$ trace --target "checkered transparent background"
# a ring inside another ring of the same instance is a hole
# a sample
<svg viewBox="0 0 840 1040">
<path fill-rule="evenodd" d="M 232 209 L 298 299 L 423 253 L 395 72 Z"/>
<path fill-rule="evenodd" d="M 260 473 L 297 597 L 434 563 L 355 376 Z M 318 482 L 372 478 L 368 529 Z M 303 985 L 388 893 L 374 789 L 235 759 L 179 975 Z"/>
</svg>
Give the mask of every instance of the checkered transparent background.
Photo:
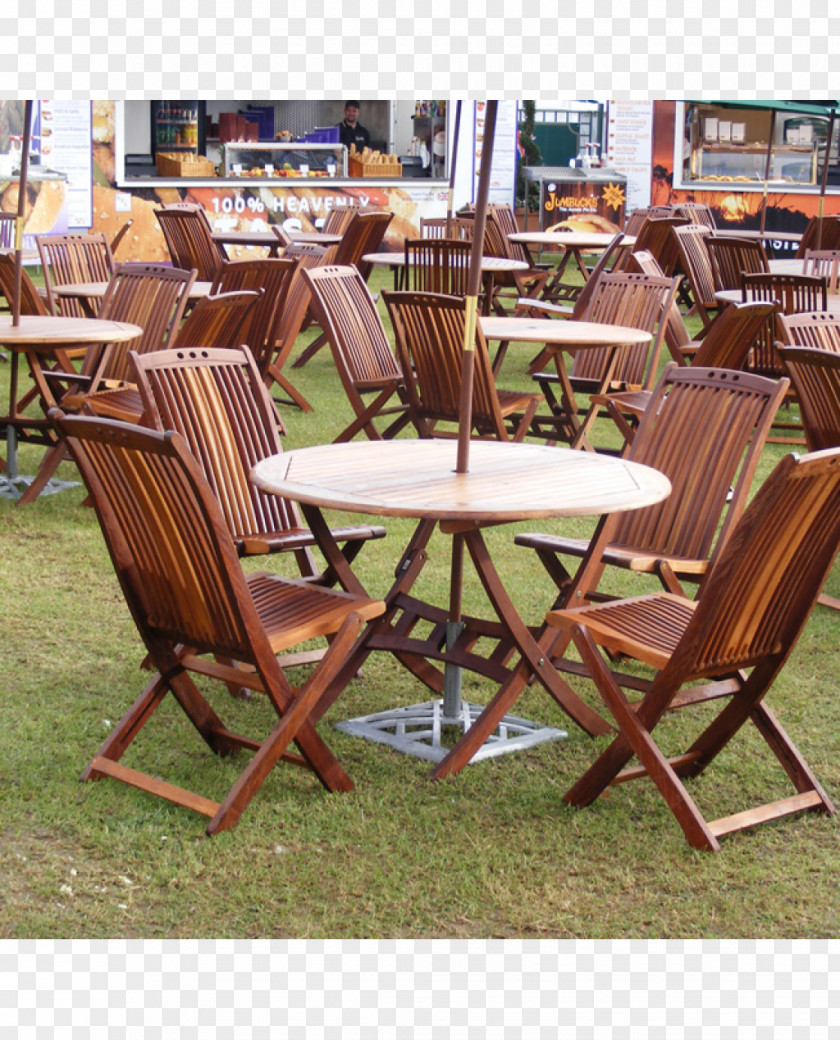
<svg viewBox="0 0 840 1040">
<path fill-rule="evenodd" d="M 699 91 L 745 96 L 829 96 L 829 55 L 840 32 L 840 11 L 826 0 L 753 2 L 717 0 L 685 8 L 658 0 L 593 0 L 584 6 L 543 0 L 432 0 L 421 3 L 385 0 L 307 0 L 302 4 L 269 4 L 255 0 L 219 0 L 213 5 L 191 0 L 145 0 L 142 5 L 121 0 L 77 0 L 72 5 L 52 0 L 7 0 L 0 8 L 0 95 L 155 96 L 293 95 L 432 96 L 455 94 L 515 98 L 683 96 Z"/>
<path fill-rule="evenodd" d="M 378 942 L 209 942 L 133 941 L 0 943 L 0 1034 L 23 1040 L 171 1037 L 181 1040 L 282 1037 L 286 1040 L 357 1040 L 375 1036 L 412 1040 L 450 1036 L 471 1040 L 505 1040 L 515 1037 L 631 1040 L 640 1035 L 652 1040 L 717 1037 L 828 1040 L 840 1029 L 840 944 L 824 942 L 708 941 L 663 942 L 451 942 L 398 940 Z"/>
</svg>

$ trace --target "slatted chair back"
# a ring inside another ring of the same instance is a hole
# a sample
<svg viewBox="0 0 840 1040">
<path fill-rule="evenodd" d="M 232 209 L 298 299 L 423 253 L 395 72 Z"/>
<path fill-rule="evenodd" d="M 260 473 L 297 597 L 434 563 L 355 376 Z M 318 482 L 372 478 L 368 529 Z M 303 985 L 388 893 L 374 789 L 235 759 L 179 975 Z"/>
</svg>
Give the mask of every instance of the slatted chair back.
<svg viewBox="0 0 840 1040">
<path fill-rule="evenodd" d="M 816 275 L 826 277 L 828 294 L 837 294 L 840 280 L 840 249 L 806 250 L 803 273 L 807 275 Z"/>
<path fill-rule="evenodd" d="M 43 316 L 49 313 L 43 299 L 38 292 L 37 288 L 26 270 L 21 268 L 20 302 L 21 301 L 20 313 L 26 315 L 36 315 Z M 15 259 L 13 254 L 0 254 L 0 292 L 5 297 L 9 307 L 11 309 L 15 291 Z"/>
<path fill-rule="evenodd" d="M 695 366 L 681 368 L 672 363 L 667 366 L 633 440 L 629 457 L 666 473 L 673 486 L 667 500 L 646 509 L 627 511 L 608 520 L 604 542 L 641 551 L 693 560 L 708 560 L 728 497 L 730 501 L 717 544 L 723 544 L 744 507 L 762 447 L 787 387 L 774 380 L 733 371 Z"/>
<path fill-rule="evenodd" d="M 186 270 L 196 269 L 198 281 L 213 281 L 220 265 L 228 259 L 223 247 L 212 238 L 212 230 L 204 210 L 200 205 L 177 204 L 154 210 L 163 232 L 173 265 Z"/>
<path fill-rule="evenodd" d="M 421 238 L 448 238 L 459 237 L 457 225 L 457 218 L 427 218 L 421 217 L 419 222 Z"/>
<path fill-rule="evenodd" d="M 356 214 L 361 211 L 359 207 L 354 205 L 347 205 L 333 208 L 328 214 L 321 229 L 323 233 L 343 236 Z"/>
<path fill-rule="evenodd" d="M 392 436 L 409 421 L 404 402 L 395 406 L 393 399 L 404 387 L 403 372 L 395 356 L 372 295 L 357 268 L 331 264 L 304 271 L 303 277 L 311 291 L 312 309 L 327 337 L 341 381 L 356 418 L 338 437 L 337 441 L 347 441 L 363 430 L 371 440 Z M 391 417 L 390 425 L 381 433 L 373 423 L 375 416 Z M 376 394 L 372 403 L 366 403 L 363 396 Z"/>
<path fill-rule="evenodd" d="M 370 277 L 371 265 L 362 261 L 363 254 L 378 252 L 394 214 L 375 211 L 356 211 L 349 222 L 330 262 L 337 266 L 356 266 L 366 281 Z"/>
<path fill-rule="evenodd" d="M 103 382 L 131 382 L 128 354 L 131 350 L 142 353 L 165 349 L 177 333 L 196 274 L 195 270 L 188 271 L 157 264 L 130 263 L 118 265 L 102 303 L 100 317 L 107 320 L 126 322 L 140 326 L 144 331 L 137 339 L 118 344 L 110 344 L 101 354 L 91 375 L 91 389 L 94 393 Z"/>
<path fill-rule="evenodd" d="M 532 269 L 535 265 L 533 257 L 527 244 L 511 241 L 509 235 L 517 234 L 520 230 L 515 214 L 510 204 L 488 204 L 487 212 L 493 219 L 505 237 L 507 254 L 508 258 L 526 262 Z"/>
<path fill-rule="evenodd" d="M 728 369 L 738 371 L 745 367 L 754 345 L 773 321 L 778 309 L 773 301 L 735 304 L 731 302 L 712 324 L 691 361 L 693 366 Z"/>
<path fill-rule="evenodd" d="M 758 241 L 715 235 L 706 239 L 705 243 L 711 262 L 715 290 L 741 289 L 743 274 L 769 273 L 769 265 L 763 244 Z"/>
<path fill-rule="evenodd" d="M 539 297 L 546 285 L 550 271 L 535 264 L 528 249 L 520 243 L 511 242 L 505 229 L 505 224 L 509 225 L 509 218 L 499 213 L 490 205 L 487 210 L 482 251 L 485 256 L 523 262 L 530 266 L 525 270 L 494 271 L 492 305 L 496 312 L 502 315 L 508 313 L 501 302 L 505 298 L 522 299 Z M 472 241 L 475 217 L 475 211 L 461 213 L 458 221 L 459 235 Z"/>
<path fill-rule="evenodd" d="M 213 294 L 241 291 L 261 292 L 258 304 L 250 310 L 239 341 L 248 345 L 256 357 L 262 360 L 276 350 L 278 331 L 286 305 L 288 294 L 299 260 L 284 253 L 283 257 L 250 260 L 228 261 L 219 267 L 211 289 Z"/>
<path fill-rule="evenodd" d="M 624 227 L 624 234 L 635 237 L 639 232 L 648 218 L 650 208 L 638 207 L 627 216 Z"/>
<path fill-rule="evenodd" d="M 15 243 L 15 233 L 17 214 L 12 212 L 0 211 L 0 248 L 5 249 L 14 249 Z"/>
<path fill-rule="evenodd" d="M 684 226 L 690 222 L 686 218 L 678 216 L 653 216 L 649 215 L 647 220 L 637 234 L 634 249 L 639 250 L 647 250 L 654 256 L 666 275 L 671 276 L 676 272 L 679 256 L 675 238 L 671 233 L 673 229 Z"/>
<path fill-rule="evenodd" d="M 204 471 L 240 554 L 245 554 L 247 546 L 268 549 L 262 538 L 304 528 L 294 502 L 261 491 L 247 478 L 252 467 L 264 459 L 282 451 L 277 415 L 250 350 L 186 347 L 130 357 L 134 376 L 143 401 L 148 424 L 160 430 L 178 430 Z"/>
<path fill-rule="evenodd" d="M 670 308 L 674 301 L 678 279 L 623 272 L 616 274 L 606 274 L 601 277 L 585 314 L 584 320 L 603 324 L 622 325 L 655 333 L 650 343 L 621 348 L 613 373 L 613 383 L 619 386 L 636 386 L 650 388 L 653 381 Z M 600 383 L 611 353 L 610 348 L 595 348 L 581 351 L 576 355 L 570 373 L 573 386 L 580 386 L 582 381 Z"/>
<path fill-rule="evenodd" d="M 440 294 L 466 296 L 468 289 L 469 262 L 472 248 L 471 243 L 456 239 L 423 238 L 415 240 L 405 239 L 405 274 L 404 287 L 408 290 L 442 293 Z"/>
<path fill-rule="evenodd" d="M 109 281 L 115 270 L 115 265 L 111 248 L 105 235 L 100 233 L 80 234 L 38 235 L 36 241 L 41 261 L 47 295 L 47 307 L 50 313 L 78 317 L 89 317 L 80 300 L 69 297 L 59 297 L 54 294 L 54 287 L 66 284 Z"/>
<path fill-rule="evenodd" d="M 688 353 L 691 349 L 692 343 L 684 320 L 676 300 L 670 307 L 664 333 L 664 343 L 672 359 L 680 365 L 688 364 L 690 360 Z M 665 277 L 659 263 L 648 250 L 633 250 L 624 252 L 627 258 L 623 269 L 629 273 L 637 272 L 654 277 Z"/>
<path fill-rule="evenodd" d="M 107 421 L 56 416 L 56 422 L 83 475 L 127 603 L 156 675 L 111 733 L 83 775 L 83 780 L 110 776 L 209 816 L 208 834 L 233 826 L 273 767 L 296 740 L 303 755 L 295 761 L 311 769 L 329 790 L 352 788 L 352 783 L 313 729 L 314 709 L 350 648 L 363 620 L 381 613 L 382 605 L 363 598 L 264 573 L 244 575 L 218 504 L 181 436 Z M 226 798 L 220 804 L 119 763 L 120 758 L 170 690 L 212 752 L 225 755 L 240 747 L 254 751 Z M 278 720 L 264 740 L 241 737 L 228 728 L 193 682 L 189 672 L 235 682 L 264 693 Z M 301 690 L 292 689 L 275 654 L 309 638 L 335 634 L 325 656 Z"/>
<path fill-rule="evenodd" d="M 705 226 L 709 228 L 713 231 L 717 229 L 717 223 L 713 211 L 710 206 L 704 203 L 692 202 L 687 202 L 676 205 L 674 209 L 676 215 L 686 218 L 692 224 Z"/>
<path fill-rule="evenodd" d="M 225 292 L 198 300 L 173 337 L 172 347 L 190 346 L 195 347 L 207 346 L 233 348 L 245 342 L 242 333 L 247 324 L 249 310 L 257 304 L 261 297 L 261 292 Z"/>
<path fill-rule="evenodd" d="M 745 302 L 752 300 L 772 300 L 778 302 L 780 314 L 784 315 L 827 310 L 827 279 L 821 276 L 768 273 L 744 275 L 742 282 L 742 298 Z M 784 370 L 775 347 L 777 336 L 777 322 L 768 326 L 763 336 L 754 346 L 748 364 L 749 370 L 771 375 L 783 374 Z"/>
<path fill-rule="evenodd" d="M 782 458 L 749 506 L 711 569 L 697 604 L 667 593 L 558 612 L 547 620 L 571 634 L 603 698 L 613 713 L 621 733 L 563 798 L 578 806 L 590 804 L 612 783 L 644 777 L 653 779 L 692 846 L 716 852 L 722 835 L 803 811 L 836 812 L 833 805 L 803 758 L 762 700 L 792 651 L 814 605 L 840 545 L 840 449 Z M 703 772 L 749 718 L 793 784 L 796 794 L 713 821 L 707 821 L 682 781 Z M 714 698 L 723 708 L 706 716 L 704 727 L 685 752 L 666 759 L 652 733 L 666 711 L 708 703 Z M 612 654 L 623 653 L 651 664 L 657 671 L 641 702 L 631 706 L 617 688 L 598 646 Z M 622 771 L 635 752 L 641 768 Z"/>
<path fill-rule="evenodd" d="M 778 323 L 782 343 L 802 347 L 810 347 L 840 353 L 840 314 L 820 311 L 814 312 L 779 316 Z"/>
<path fill-rule="evenodd" d="M 812 217 L 807 224 L 794 256 L 798 259 L 804 259 L 810 250 L 823 249 L 829 250 L 840 249 L 840 215 L 830 215 L 821 217 Z"/>
<path fill-rule="evenodd" d="M 779 346 L 778 350 L 786 371 L 789 376 L 799 402 L 801 419 L 809 452 L 840 447 L 840 353 L 805 347 Z"/>
<path fill-rule="evenodd" d="M 709 228 L 701 225 L 684 225 L 674 230 L 674 240 L 680 259 L 681 266 L 687 278 L 690 289 L 691 300 L 706 328 L 710 325 L 714 314 L 721 308 L 715 297 L 715 285 L 713 271 L 707 243 L 712 233 Z"/>
<path fill-rule="evenodd" d="M 438 428 L 439 423 L 457 424 L 460 416 L 460 395 L 466 322 L 466 302 L 464 298 L 417 292 L 383 292 L 394 329 L 397 350 L 403 372 L 412 374 L 406 381 L 411 419 L 421 436 L 445 436 L 453 432 Z M 496 386 L 486 341 L 477 325 L 474 356 L 474 378 L 472 408 L 472 427 L 479 437 L 503 440 L 523 440 L 542 395 L 499 391 Z"/>
</svg>

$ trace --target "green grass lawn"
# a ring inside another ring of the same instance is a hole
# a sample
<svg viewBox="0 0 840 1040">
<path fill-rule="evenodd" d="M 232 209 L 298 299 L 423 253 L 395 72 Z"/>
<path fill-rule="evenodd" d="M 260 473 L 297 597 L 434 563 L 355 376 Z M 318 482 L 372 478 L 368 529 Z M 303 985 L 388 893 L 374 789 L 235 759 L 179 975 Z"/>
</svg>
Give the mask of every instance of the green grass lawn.
<svg viewBox="0 0 840 1040">
<path fill-rule="evenodd" d="M 528 689 L 516 712 L 569 730 L 568 740 L 468 767 L 457 777 L 433 784 L 428 764 L 336 732 L 331 725 L 343 718 L 426 699 L 428 693 L 390 657 L 374 654 L 319 727 L 357 786 L 352 794 L 328 795 L 311 775 L 289 767 L 276 768 L 234 830 L 208 840 L 202 817 L 115 782 L 78 783 L 83 769 L 148 677 L 138 669 L 144 653 L 124 603 L 93 513 L 79 488 L 40 498 L 26 509 L 0 499 L 2 688 L 0 703 L 0 871 L 0 936 L 10 938 L 187 937 L 417 937 L 476 938 L 833 937 L 839 933 L 835 875 L 840 861 L 837 821 L 825 816 L 807 815 L 726 838 L 720 855 L 693 852 L 655 789 L 647 781 L 626 785 L 582 812 L 567 807 L 560 798 L 602 747 L 566 720 L 542 690 Z M 831 795 L 840 799 L 840 708 L 835 697 L 838 615 L 818 607 L 768 700 Z M 216 760 L 171 702 L 165 704 L 124 760 L 211 797 L 221 797 L 237 776 L 241 760 Z M 787 782 L 755 733 L 746 728 L 690 791 L 714 817 L 789 793 Z M 291 376 L 316 409 L 311 415 L 284 408 L 288 448 L 329 441 L 351 417 L 328 349 Z M 512 546 L 516 525 L 490 529 L 487 538 L 524 618 L 537 623 L 553 600 L 552 585 L 532 553 Z M 357 571 L 371 593 L 384 594 L 413 524 L 387 520 L 388 537 L 364 548 Z M 256 734 L 271 721 L 264 700 L 234 701 L 220 689 L 213 702 L 234 730 Z M 444 603 L 448 576 L 448 541 L 436 535 L 418 590 Z M 499 385 L 525 388 L 533 346 L 513 345 Z M 696 726 L 684 713 L 661 724 L 664 745 Z M 467 676 L 465 694 L 476 701 L 491 695 L 492 684 Z M 587 533 L 595 521 L 543 523 L 540 529 Z M 762 479 L 787 449 L 771 444 L 764 452 L 758 478 Z M 34 473 L 41 449 L 22 447 L 21 470 Z M 610 582 L 627 593 L 649 587 L 624 575 Z M 482 611 L 482 596 L 468 581 L 466 610 Z M 291 561 L 263 558 L 251 566 L 285 572 Z M 373 273 L 373 288 L 388 287 L 388 272 Z M 833 573 L 827 590 L 840 595 L 840 579 Z M 75 468 L 65 463 L 59 476 L 73 480 Z M 595 697 L 591 685 L 577 683 L 584 696 Z M 4 396 L 8 366 L 0 363 Z"/>
</svg>

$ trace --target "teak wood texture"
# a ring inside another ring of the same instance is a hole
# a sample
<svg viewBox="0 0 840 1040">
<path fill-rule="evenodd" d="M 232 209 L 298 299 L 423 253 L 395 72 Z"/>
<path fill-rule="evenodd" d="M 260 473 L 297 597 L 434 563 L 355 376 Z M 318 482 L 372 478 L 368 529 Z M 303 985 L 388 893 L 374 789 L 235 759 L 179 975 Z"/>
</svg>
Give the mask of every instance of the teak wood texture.
<svg viewBox="0 0 840 1040">
<path fill-rule="evenodd" d="M 83 774 L 83 779 L 114 778 L 209 816 L 208 834 L 232 828 L 275 764 L 282 760 L 309 768 L 329 791 L 352 789 L 351 781 L 314 729 L 312 718 L 321 698 L 328 694 L 334 678 L 364 622 L 383 612 L 382 602 L 264 573 L 244 575 L 218 504 L 181 436 L 174 432 L 162 433 L 111 421 L 56 416 L 56 422 L 78 465 L 90 493 L 127 603 L 156 674 L 111 733 Z M 254 753 L 221 803 L 121 764 L 120 760 L 169 691 L 212 752 L 225 756 L 243 749 Z M 193 682 L 190 672 L 228 682 L 234 682 L 264 693 L 278 718 L 266 737 L 258 740 L 231 732 Z M 325 655 L 301 689 L 291 686 L 275 655 L 308 639 L 331 636 Z M 301 754 L 289 753 L 293 741 Z"/>
</svg>

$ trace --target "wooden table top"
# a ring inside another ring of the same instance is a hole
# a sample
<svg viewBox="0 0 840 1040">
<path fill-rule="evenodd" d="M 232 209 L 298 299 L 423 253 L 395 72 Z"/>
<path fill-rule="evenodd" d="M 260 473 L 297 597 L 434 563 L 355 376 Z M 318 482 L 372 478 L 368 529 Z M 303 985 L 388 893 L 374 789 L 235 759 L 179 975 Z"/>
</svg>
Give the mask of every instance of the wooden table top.
<svg viewBox="0 0 840 1040">
<path fill-rule="evenodd" d="M 546 231 L 536 231 L 532 232 L 520 232 L 508 235 L 509 241 L 544 246 L 553 245 L 573 249 L 604 249 L 612 240 L 615 236 L 610 233 L 561 231 L 554 232 Z M 620 244 L 624 247 L 633 247 L 636 241 L 635 237 L 625 235 Z"/>
<path fill-rule="evenodd" d="M 522 270 L 528 270 L 527 263 L 502 257 L 482 256 L 481 270 L 487 272 L 496 271 L 500 272 Z M 378 252 L 365 254 L 362 260 L 375 266 L 385 266 L 398 267 L 405 266 L 406 259 L 404 252 Z"/>
<path fill-rule="evenodd" d="M 479 320 L 485 338 L 493 340 L 513 341 L 574 346 L 592 346 L 631 345 L 647 343 L 652 339 L 652 333 L 636 328 L 590 322 L 567 320 L 546 320 L 523 317 L 481 316 Z"/>
<path fill-rule="evenodd" d="M 787 274 L 805 274 L 804 270 L 805 262 L 804 258 L 792 258 L 776 259 L 767 260 L 769 268 L 772 273 Z"/>
<path fill-rule="evenodd" d="M 96 281 L 98 282 L 72 283 L 52 287 L 53 294 L 59 296 L 77 297 L 100 298 L 104 296 L 110 284 L 108 281 Z M 199 299 L 209 295 L 212 282 L 206 281 L 195 281 L 192 286 L 189 293 L 189 299 Z"/>
<path fill-rule="evenodd" d="M 539 444 L 486 441 L 471 441 L 468 473 L 455 473 L 457 442 L 453 440 L 399 440 L 341 443 L 300 449 L 265 459 L 252 469 L 251 478 L 262 490 L 319 507 L 376 515 L 454 521 L 507 522 L 565 516 L 594 515 L 650 505 L 668 496 L 671 488 L 666 476 L 648 467 L 617 458 Z"/>
<path fill-rule="evenodd" d="M 793 232 L 767 231 L 739 229 L 728 229 L 724 227 L 715 228 L 714 234 L 724 237 L 733 237 L 751 240 L 793 242 L 797 243 L 801 241 L 802 234 Z"/>
<path fill-rule="evenodd" d="M 270 231 L 232 231 L 228 232 L 213 232 L 212 236 L 214 240 L 222 244 L 264 246 L 274 247 L 282 244 L 276 235 Z M 288 233 L 290 238 L 295 242 L 305 244 L 315 244 L 325 246 L 339 243 L 343 239 L 341 235 L 318 232 L 300 232 L 294 231 Z"/>
<path fill-rule="evenodd" d="M 11 315 L 0 315 L 0 343 L 9 347 L 45 344 L 50 346 L 71 345 L 99 342 L 124 342 L 140 336 L 143 331 L 141 327 L 130 323 L 96 319 L 54 316 L 21 315 L 19 326 L 13 328 Z"/>
</svg>

